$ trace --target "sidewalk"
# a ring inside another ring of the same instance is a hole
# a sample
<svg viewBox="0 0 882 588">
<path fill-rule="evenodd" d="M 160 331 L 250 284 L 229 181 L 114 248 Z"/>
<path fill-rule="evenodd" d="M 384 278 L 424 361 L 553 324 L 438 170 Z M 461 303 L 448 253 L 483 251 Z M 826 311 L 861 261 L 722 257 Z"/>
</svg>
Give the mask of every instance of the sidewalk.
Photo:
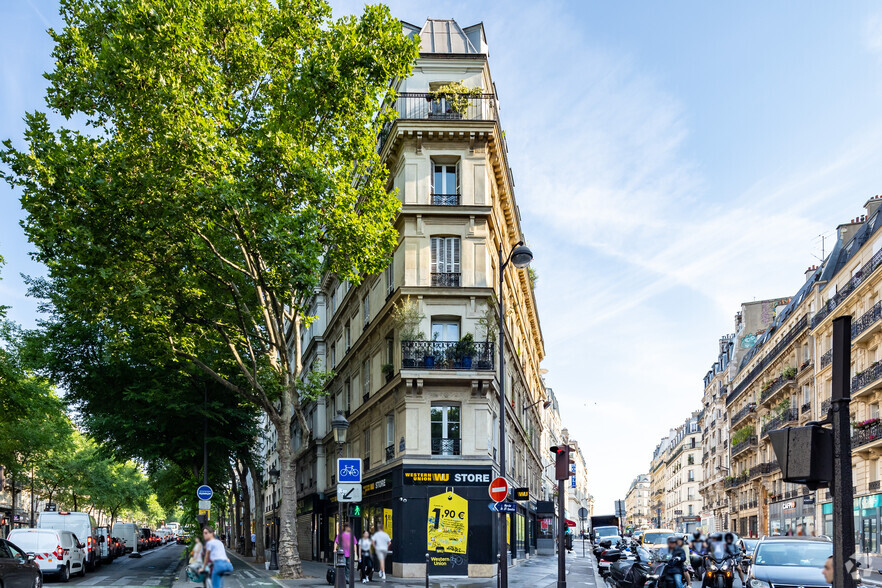
<svg viewBox="0 0 882 588">
<path fill-rule="evenodd" d="M 303 560 L 302 565 L 305 578 L 296 580 L 279 579 L 273 575 L 277 573 L 266 570 L 264 564 L 254 564 L 254 557 L 247 557 L 228 551 L 235 570 L 225 583 L 225 588 L 279 586 L 291 588 L 300 587 L 329 588 L 326 579 L 327 563 Z M 509 588 L 555 588 L 557 577 L 557 556 L 533 556 L 509 568 Z M 593 559 L 590 553 L 584 559 L 579 552 L 567 555 L 568 582 L 570 586 L 596 586 Z M 450 588 L 464 586 L 472 588 L 496 588 L 497 578 L 430 577 L 429 588 Z M 425 577 L 407 579 L 388 577 L 383 581 L 375 576 L 370 585 L 380 588 L 388 585 L 393 588 L 425 588 Z M 200 585 L 189 582 L 186 575 L 186 567 L 182 567 L 172 588 L 195 588 Z M 358 580 L 358 573 L 356 570 L 356 586 L 364 586 Z"/>
</svg>

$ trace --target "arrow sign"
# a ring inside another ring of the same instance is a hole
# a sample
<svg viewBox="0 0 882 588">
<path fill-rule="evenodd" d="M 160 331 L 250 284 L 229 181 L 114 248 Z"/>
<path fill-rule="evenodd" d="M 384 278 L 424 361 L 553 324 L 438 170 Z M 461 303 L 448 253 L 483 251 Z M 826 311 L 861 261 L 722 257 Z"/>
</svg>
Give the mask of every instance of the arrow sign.
<svg viewBox="0 0 882 588">
<path fill-rule="evenodd" d="M 499 502 L 494 505 L 496 512 L 505 513 L 516 513 L 517 507 L 516 503 L 512 502 Z"/>
<path fill-rule="evenodd" d="M 359 483 L 339 483 L 337 486 L 337 500 L 342 503 L 346 502 L 355 503 L 362 501 L 362 485 Z"/>
</svg>

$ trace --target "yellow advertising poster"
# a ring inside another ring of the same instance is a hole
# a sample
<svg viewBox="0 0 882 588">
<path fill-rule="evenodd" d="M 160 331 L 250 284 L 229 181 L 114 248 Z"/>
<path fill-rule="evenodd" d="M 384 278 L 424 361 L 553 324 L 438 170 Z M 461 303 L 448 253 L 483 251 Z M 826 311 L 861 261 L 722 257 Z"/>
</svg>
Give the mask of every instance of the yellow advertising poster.
<svg viewBox="0 0 882 588">
<path fill-rule="evenodd" d="M 383 527 L 385 532 L 389 535 L 390 539 L 392 538 L 393 530 L 393 509 L 383 508 Z"/>
<path fill-rule="evenodd" d="M 468 501 L 452 491 L 449 491 L 430 497 L 429 501 L 427 527 L 427 548 L 430 553 L 430 562 L 435 573 L 442 571 L 455 575 L 468 573 L 467 543 L 468 533 Z"/>
</svg>

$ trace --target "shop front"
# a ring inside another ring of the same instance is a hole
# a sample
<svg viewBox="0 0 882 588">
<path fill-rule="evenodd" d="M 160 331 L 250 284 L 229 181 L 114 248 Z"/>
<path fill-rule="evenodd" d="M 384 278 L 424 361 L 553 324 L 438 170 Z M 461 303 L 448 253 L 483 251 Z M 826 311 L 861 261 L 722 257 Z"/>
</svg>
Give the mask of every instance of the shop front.
<svg viewBox="0 0 882 588">
<path fill-rule="evenodd" d="M 860 554 L 879 554 L 882 541 L 880 534 L 882 530 L 882 494 L 854 497 L 854 522 L 856 546 Z M 824 535 L 833 536 L 833 515 L 832 502 L 821 504 L 824 529 Z"/>
<path fill-rule="evenodd" d="M 785 500 L 769 503 L 769 535 L 775 536 L 788 535 L 817 535 L 815 508 L 815 497 L 811 496 L 801 496 Z"/>
<path fill-rule="evenodd" d="M 555 555 L 555 509 L 553 501 L 538 501 L 536 507 L 536 541 L 537 553 L 540 555 Z"/>
</svg>

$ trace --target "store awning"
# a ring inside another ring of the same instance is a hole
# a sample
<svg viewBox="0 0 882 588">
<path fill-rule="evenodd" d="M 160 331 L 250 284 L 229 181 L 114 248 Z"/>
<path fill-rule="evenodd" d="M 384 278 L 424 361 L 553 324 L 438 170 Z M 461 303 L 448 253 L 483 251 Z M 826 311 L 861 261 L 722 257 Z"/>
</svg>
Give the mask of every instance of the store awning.
<svg viewBox="0 0 882 588">
<path fill-rule="evenodd" d="M 568 519 L 565 519 L 568 527 L 575 527 L 577 526 L 576 522 L 573 521 Z"/>
</svg>

